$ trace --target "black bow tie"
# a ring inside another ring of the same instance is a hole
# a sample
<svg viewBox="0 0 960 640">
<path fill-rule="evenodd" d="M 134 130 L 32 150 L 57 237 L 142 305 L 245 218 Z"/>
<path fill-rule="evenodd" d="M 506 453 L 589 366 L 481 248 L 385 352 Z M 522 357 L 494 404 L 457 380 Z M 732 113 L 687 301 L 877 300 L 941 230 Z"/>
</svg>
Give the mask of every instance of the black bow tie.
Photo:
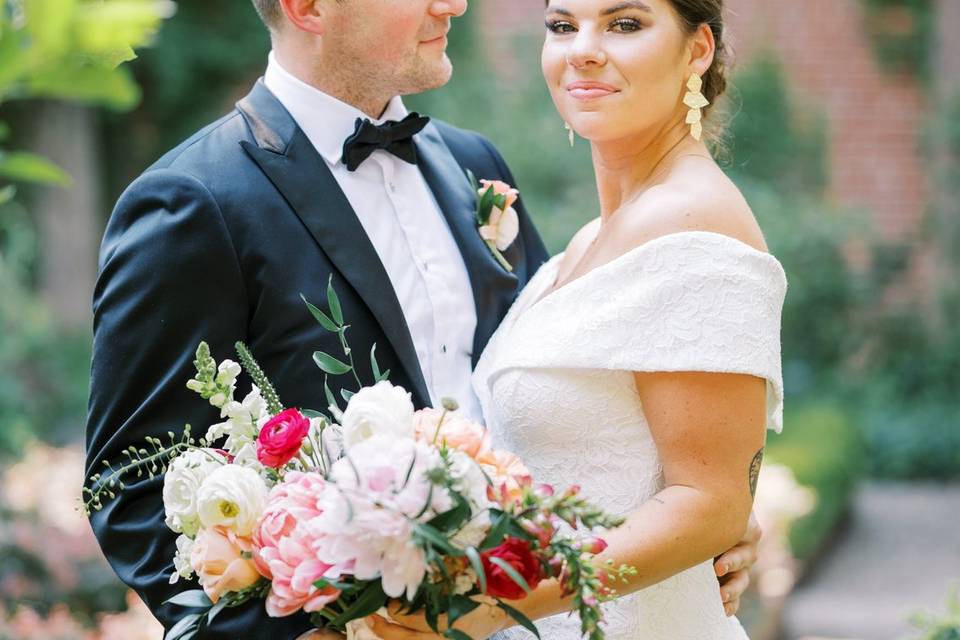
<svg viewBox="0 0 960 640">
<path fill-rule="evenodd" d="M 343 159 L 348 171 L 355 171 L 376 149 L 383 149 L 403 160 L 416 165 L 417 159 L 413 136 L 421 131 L 429 122 L 428 118 L 413 112 L 401 121 L 388 121 L 376 126 L 368 119 L 357 118 L 355 132 L 345 141 L 343 149 Z"/>
</svg>

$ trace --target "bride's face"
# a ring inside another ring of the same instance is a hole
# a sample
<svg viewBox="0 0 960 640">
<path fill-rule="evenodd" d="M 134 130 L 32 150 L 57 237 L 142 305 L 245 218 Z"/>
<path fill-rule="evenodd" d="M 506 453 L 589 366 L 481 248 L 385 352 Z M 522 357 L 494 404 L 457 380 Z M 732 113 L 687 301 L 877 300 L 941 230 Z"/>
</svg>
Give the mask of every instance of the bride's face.
<svg viewBox="0 0 960 640">
<path fill-rule="evenodd" d="M 655 133 L 684 118 L 682 103 L 686 81 L 691 71 L 690 38 L 681 28 L 679 20 L 668 0 L 550 0 L 546 12 L 547 33 L 542 55 L 542 69 L 554 102 L 561 115 L 581 137 L 597 142 Z"/>
</svg>

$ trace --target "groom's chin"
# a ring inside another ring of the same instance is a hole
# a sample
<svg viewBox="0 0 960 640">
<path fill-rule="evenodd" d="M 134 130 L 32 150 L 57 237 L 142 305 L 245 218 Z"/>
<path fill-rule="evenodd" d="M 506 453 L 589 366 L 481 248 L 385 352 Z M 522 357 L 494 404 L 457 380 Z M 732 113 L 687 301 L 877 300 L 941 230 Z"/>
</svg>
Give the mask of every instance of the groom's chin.
<svg viewBox="0 0 960 640">
<path fill-rule="evenodd" d="M 404 95 L 416 94 L 443 87 L 451 80 L 453 72 L 453 65 L 445 53 L 441 59 L 423 60 L 417 72 L 411 77 L 408 85 L 400 93 Z"/>
</svg>

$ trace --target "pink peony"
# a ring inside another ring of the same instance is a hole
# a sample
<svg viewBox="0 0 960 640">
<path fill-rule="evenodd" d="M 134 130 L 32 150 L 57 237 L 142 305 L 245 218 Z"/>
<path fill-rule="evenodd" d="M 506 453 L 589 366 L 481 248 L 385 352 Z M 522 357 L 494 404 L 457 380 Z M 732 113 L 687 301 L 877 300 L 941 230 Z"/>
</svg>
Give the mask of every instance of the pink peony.
<svg viewBox="0 0 960 640">
<path fill-rule="evenodd" d="M 251 539 L 238 536 L 233 532 L 222 527 L 214 527 L 209 529 L 201 529 L 198 533 L 191 552 L 191 565 L 196 573 L 205 592 L 212 602 L 216 603 L 224 593 L 240 591 L 255 584 L 261 577 L 253 561 L 249 557 L 252 550 Z"/>
<path fill-rule="evenodd" d="M 271 491 L 266 508 L 253 538 L 254 560 L 260 572 L 273 581 L 265 604 L 269 616 L 276 617 L 288 616 L 302 609 L 308 612 L 318 611 L 339 597 L 339 591 L 331 587 L 319 589 L 313 583 L 328 574 L 340 575 L 331 565 L 318 561 L 311 549 L 313 538 L 305 527 L 300 525 L 320 515 L 321 511 L 317 504 L 325 489 L 325 482 L 321 474 L 292 472 L 286 475 L 285 481 Z"/>
<path fill-rule="evenodd" d="M 267 467 L 278 468 L 287 463 L 299 453 L 303 440 L 307 436 L 310 426 L 310 421 L 296 409 L 287 409 L 278 414 L 267 422 L 260 431 L 257 441 L 257 455 L 260 462 Z"/>
<path fill-rule="evenodd" d="M 440 444 L 445 441 L 448 447 L 459 450 L 474 459 L 490 450 L 490 434 L 483 426 L 473 422 L 463 414 L 457 411 L 451 412 L 428 408 L 415 412 L 414 417 L 414 425 L 416 438 L 423 442 Z"/>
</svg>

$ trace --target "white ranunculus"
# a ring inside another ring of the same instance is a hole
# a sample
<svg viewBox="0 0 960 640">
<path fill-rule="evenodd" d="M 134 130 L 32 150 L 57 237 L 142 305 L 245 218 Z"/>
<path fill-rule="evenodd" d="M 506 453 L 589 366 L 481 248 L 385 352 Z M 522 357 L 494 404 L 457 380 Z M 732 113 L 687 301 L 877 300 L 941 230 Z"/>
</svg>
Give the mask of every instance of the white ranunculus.
<svg viewBox="0 0 960 640">
<path fill-rule="evenodd" d="M 342 422 L 343 430 L 343 444 L 347 450 L 375 436 L 384 435 L 413 439 L 414 435 L 413 421 L 414 409 L 409 393 L 385 381 L 363 389 L 352 397 L 343 416 Z"/>
<path fill-rule="evenodd" d="M 174 557 L 174 564 L 175 570 L 170 577 L 169 583 L 174 584 L 181 578 L 188 579 L 192 578 L 194 573 L 191 563 L 190 558 L 194 543 L 193 539 L 185 535 L 180 535 L 176 541 L 177 550 Z"/>
<path fill-rule="evenodd" d="M 209 475 L 200 487 L 197 496 L 198 513 L 202 526 L 207 528 L 222 526 L 233 531 L 240 536 L 250 536 L 266 506 L 268 491 L 266 484 L 257 472 L 250 468 L 234 464 L 222 466 Z"/>
<path fill-rule="evenodd" d="M 165 521 L 168 527 L 175 532 L 185 534 L 192 538 L 196 533 L 200 525 L 197 503 L 198 490 L 206 478 L 225 463 L 220 454 L 211 449 L 197 449 L 188 451 L 174 459 L 164 476 L 164 484 L 162 493 L 166 516 Z"/>
</svg>

